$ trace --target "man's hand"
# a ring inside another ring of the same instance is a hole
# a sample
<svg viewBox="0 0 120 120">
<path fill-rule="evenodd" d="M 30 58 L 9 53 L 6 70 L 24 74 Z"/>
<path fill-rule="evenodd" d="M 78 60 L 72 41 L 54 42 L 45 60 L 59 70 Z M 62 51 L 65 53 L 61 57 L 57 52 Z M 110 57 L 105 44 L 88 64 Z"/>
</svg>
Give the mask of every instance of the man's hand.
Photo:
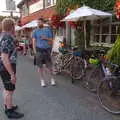
<svg viewBox="0 0 120 120">
<path fill-rule="evenodd" d="M 2 53 L 1 56 L 3 63 L 6 69 L 10 75 L 11 79 L 11 82 L 14 84 L 16 84 L 16 76 L 13 71 L 12 66 L 9 60 L 9 54 Z"/>
<path fill-rule="evenodd" d="M 36 54 L 36 42 L 35 38 L 32 39 L 33 43 L 33 50 L 35 56 Z"/>
<path fill-rule="evenodd" d="M 36 56 L 37 52 L 36 53 L 36 48 L 34 48 L 33 51 L 33 55 Z"/>
<path fill-rule="evenodd" d="M 16 75 L 14 74 L 11 75 L 11 80 L 12 84 L 16 84 Z"/>
<path fill-rule="evenodd" d="M 36 53 L 36 50 L 33 50 L 34 55 L 36 55 L 37 51 Z"/>
<path fill-rule="evenodd" d="M 49 39 L 42 35 L 39 37 L 44 40 L 48 40 Z"/>
<path fill-rule="evenodd" d="M 37 52 L 36 51 L 36 47 L 34 47 L 33 49 L 33 53 L 35 56 Z"/>
</svg>

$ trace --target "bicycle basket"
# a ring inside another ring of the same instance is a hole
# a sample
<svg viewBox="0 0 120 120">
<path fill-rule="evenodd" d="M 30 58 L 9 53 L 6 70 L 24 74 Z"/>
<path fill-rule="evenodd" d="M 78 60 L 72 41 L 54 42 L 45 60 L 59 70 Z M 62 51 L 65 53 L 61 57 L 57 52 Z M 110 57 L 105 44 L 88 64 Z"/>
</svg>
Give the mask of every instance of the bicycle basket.
<svg viewBox="0 0 120 120">
<path fill-rule="evenodd" d="M 73 55 L 75 56 L 79 56 L 80 58 L 81 54 L 80 52 L 74 52 Z"/>
<path fill-rule="evenodd" d="M 90 64 L 97 65 L 99 64 L 99 60 L 98 59 L 90 58 L 89 61 Z"/>
</svg>

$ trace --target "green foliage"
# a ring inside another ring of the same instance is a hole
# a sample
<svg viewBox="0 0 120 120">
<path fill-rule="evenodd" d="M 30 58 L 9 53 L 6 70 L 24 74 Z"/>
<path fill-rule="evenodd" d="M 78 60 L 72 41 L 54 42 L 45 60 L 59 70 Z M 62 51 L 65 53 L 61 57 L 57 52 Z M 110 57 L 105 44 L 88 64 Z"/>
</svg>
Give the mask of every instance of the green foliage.
<svg viewBox="0 0 120 120">
<path fill-rule="evenodd" d="M 60 15 L 65 16 L 66 14 L 66 12 L 68 8 L 73 9 L 80 7 L 85 4 L 86 5 L 92 8 L 101 10 L 106 11 L 112 11 L 114 6 L 114 2 L 116 1 L 112 0 L 57 0 L 56 9 L 57 13 Z M 84 37 L 83 26 L 82 28 L 83 23 L 80 23 L 78 26 L 77 30 L 75 32 L 75 37 L 76 35 L 75 41 L 75 43 L 78 47 L 79 45 L 79 48 L 83 50 L 84 48 Z M 88 22 L 87 29 L 87 43 L 88 41 L 87 45 L 89 45 L 89 38 L 90 30 L 90 26 L 88 25 L 90 25 Z"/>
<path fill-rule="evenodd" d="M 112 48 L 108 51 L 107 55 L 109 60 L 113 63 L 120 65 L 120 36 L 117 36 L 117 39 L 115 43 Z"/>
<path fill-rule="evenodd" d="M 79 50 L 84 50 L 85 48 L 85 44 L 84 31 L 83 22 L 82 21 L 78 21 L 77 23 L 77 27 L 75 33 L 75 45 L 79 47 L 81 49 Z M 86 23 L 86 28 L 87 36 L 86 41 L 87 39 L 87 48 L 89 45 L 90 35 L 91 25 L 90 27 L 90 23 L 88 20 Z"/>
<path fill-rule="evenodd" d="M 81 22 L 76 23 L 78 24 L 78 26 L 75 32 L 75 45 L 78 46 L 80 51 L 85 49 L 85 45 L 83 44 L 85 44 L 84 37 L 83 27 L 83 23 Z"/>
<path fill-rule="evenodd" d="M 57 0 L 56 9 L 57 13 L 61 15 L 64 15 L 66 11 L 67 8 L 73 9 L 81 6 L 84 4 L 96 9 L 98 9 L 106 11 L 112 11 L 113 9 L 114 4 L 114 0 L 91 0 L 93 1 L 89 0 Z"/>
</svg>

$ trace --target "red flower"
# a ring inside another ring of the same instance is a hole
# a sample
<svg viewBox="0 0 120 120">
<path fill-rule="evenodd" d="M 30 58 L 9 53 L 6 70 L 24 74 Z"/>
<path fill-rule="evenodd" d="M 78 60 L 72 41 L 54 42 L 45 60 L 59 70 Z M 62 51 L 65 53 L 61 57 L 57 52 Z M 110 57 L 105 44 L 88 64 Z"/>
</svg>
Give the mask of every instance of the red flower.
<svg viewBox="0 0 120 120">
<path fill-rule="evenodd" d="M 55 28 L 64 27 L 64 22 L 62 22 L 60 21 L 64 18 L 63 17 L 58 15 L 54 15 L 51 19 L 51 25 Z"/>
<path fill-rule="evenodd" d="M 116 0 L 114 7 L 115 12 L 117 19 L 120 19 L 120 0 Z"/>
<path fill-rule="evenodd" d="M 72 28 L 76 28 L 77 26 L 78 25 L 74 22 L 70 21 L 68 23 Z"/>
</svg>

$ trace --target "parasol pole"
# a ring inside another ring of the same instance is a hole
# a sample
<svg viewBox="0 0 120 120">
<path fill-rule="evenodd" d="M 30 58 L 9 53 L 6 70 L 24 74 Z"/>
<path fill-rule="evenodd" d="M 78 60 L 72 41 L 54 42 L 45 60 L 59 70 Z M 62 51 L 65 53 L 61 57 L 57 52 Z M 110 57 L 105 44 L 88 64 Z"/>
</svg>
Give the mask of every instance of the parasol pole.
<svg viewBox="0 0 120 120">
<path fill-rule="evenodd" d="M 87 46 L 87 41 L 86 38 L 87 40 L 86 29 L 86 20 L 84 16 L 84 35 L 85 47 L 86 50 Z"/>
</svg>

